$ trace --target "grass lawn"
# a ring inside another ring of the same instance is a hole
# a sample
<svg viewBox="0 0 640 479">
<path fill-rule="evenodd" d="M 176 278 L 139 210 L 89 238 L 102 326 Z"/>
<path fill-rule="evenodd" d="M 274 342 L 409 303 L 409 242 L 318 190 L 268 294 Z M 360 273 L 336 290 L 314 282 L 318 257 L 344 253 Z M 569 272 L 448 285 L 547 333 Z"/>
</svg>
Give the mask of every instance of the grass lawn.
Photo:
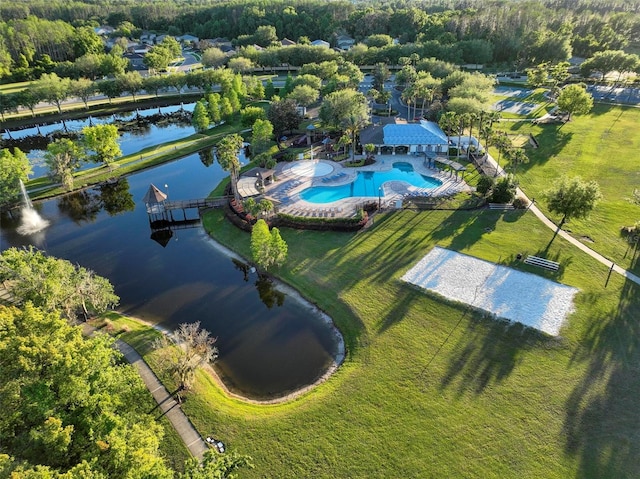
<svg viewBox="0 0 640 479">
<path fill-rule="evenodd" d="M 126 342 L 142 354 L 148 354 L 151 350 L 151 346 L 154 340 L 160 336 L 159 332 L 138 321 L 114 312 L 108 312 L 100 319 L 94 321 L 92 325 Z M 192 456 L 165 415 L 160 416 L 159 422 L 163 425 L 165 433 L 160 445 L 160 449 L 167 462 L 174 470 L 182 471 L 186 460 Z"/>
<path fill-rule="evenodd" d="M 0 93 L 9 94 L 19 92 L 27 88 L 32 82 L 30 81 L 26 81 L 24 82 L 20 82 L 4 84 L 0 84 Z"/>
<path fill-rule="evenodd" d="M 330 380 L 295 401 L 276 405 L 258 405 L 227 397 L 211 377 L 201 371 L 195 391 L 181 407 L 204 436 L 214 433 L 233 451 L 252 456 L 256 469 L 241 471 L 241 477 L 316 478 L 463 477 L 500 478 L 640 478 L 640 415 L 640 383 L 638 372 L 640 353 L 640 289 L 614 273 L 606 286 L 608 268 L 562 241 L 527 211 L 403 211 L 377 216 L 371 227 L 358 233 L 314 232 L 282 229 L 282 235 L 289 245 L 289 259 L 276 273 L 331 316 L 345 337 L 347 360 Z M 543 207 L 542 193 L 561 171 L 599 180 L 605 199 L 589 220 L 567 224 L 577 237 L 590 236 L 593 248 L 638 272 L 618 235 L 619 226 L 634 223 L 640 210 L 625 200 L 638 184 L 638 168 L 632 165 L 640 138 L 633 134 L 640 110 L 597 105 L 589 118 L 578 118 L 562 127 L 503 121 L 500 125 L 515 135 L 535 134 L 541 148 L 527 150 L 532 162 L 517 169 L 521 187 Z M 447 302 L 398 280 L 402 275 L 436 245 L 528 271 L 579 288 L 575 310 L 558 339 L 490 319 L 464 305 Z M 249 257 L 249 236 L 226 221 L 220 211 L 209 211 L 203 217 L 204 225 L 218 241 Z M 153 366 L 155 358 L 149 347 L 154 331 L 129 325 L 119 336 L 136 347 Z M 517 262 L 516 255 L 544 252 L 562 265 L 557 274 Z"/>
<path fill-rule="evenodd" d="M 534 252 L 545 247 L 553 235 L 529 213 L 480 211 L 464 212 L 432 211 L 419 213 L 404 211 L 378 217 L 371 229 L 355 234 L 282 230 L 289 247 L 289 259 L 279 274 L 332 316 L 345 336 L 348 352 L 347 361 L 329 381 L 303 397 L 287 404 L 264 406 L 245 403 L 226 397 L 209 377 L 201 373 L 196 393 L 182 407 L 203 434 L 214 432 L 234 451 L 252 455 L 257 469 L 243 472 L 241 477 L 543 477 L 638 477 L 638 445 L 640 389 L 635 365 L 640 357 L 637 318 L 640 314 L 639 291 L 615 274 L 604 289 L 608 269 L 556 238 L 549 251 L 563 266 L 558 274 L 527 269 L 581 289 L 576 311 L 558 339 L 516 326 L 508 327 L 459 305 L 444 302 L 399 281 L 399 277 L 436 244 L 511 266 L 518 252 Z M 226 223 L 218 211 L 205 214 L 205 225 L 222 242 L 247 255 L 249 236 Z"/>
<path fill-rule="evenodd" d="M 74 189 L 81 188 L 147 168 L 179 158 L 217 144 L 224 136 L 238 131 L 237 124 L 227 123 L 210 129 L 203 133 L 197 133 L 177 140 L 148 147 L 135 153 L 118 158 L 112 164 L 112 169 L 103 165 L 74 173 Z M 65 190 L 46 176 L 27 181 L 26 185 L 33 199 L 40 199 L 66 193 Z"/>
<path fill-rule="evenodd" d="M 497 126 L 513 135 L 526 136 L 530 133 L 534 133 L 540 148 L 525 147 L 530 160 L 528 164 L 518 166 L 517 175 L 521 187 L 529 197 L 536 198 L 538 204 L 545 213 L 557 222 L 561 218 L 548 212 L 542 195 L 559 175 L 565 173 L 569 176 L 580 176 L 585 180 L 596 180 L 599 184 L 604 198 L 588 218 L 583 220 L 572 220 L 565 226 L 575 237 L 583 240 L 593 249 L 627 269 L 631 268 L 636 274 L 640 273 L 639 264 L 633 264 L 633 252 L 620 234 L 621 227 L 632 225 L 640 219 L 640 208 L 629 201 L 635 188 L 640 188 L 640 171 L 637 160 L 637 155 L 640 148 L 640 136 L 633 133 L 640 120 L 640 109 L 635 108 L 596 104 L 590 114 L 585 116 L 574 116 L 570 122 L 562 126 L 558 124 L 533 125 L 529 122 L 500 122 Z M 491 149 L 492 155 L 497 159 L 497 152 Z"/>
</svg>

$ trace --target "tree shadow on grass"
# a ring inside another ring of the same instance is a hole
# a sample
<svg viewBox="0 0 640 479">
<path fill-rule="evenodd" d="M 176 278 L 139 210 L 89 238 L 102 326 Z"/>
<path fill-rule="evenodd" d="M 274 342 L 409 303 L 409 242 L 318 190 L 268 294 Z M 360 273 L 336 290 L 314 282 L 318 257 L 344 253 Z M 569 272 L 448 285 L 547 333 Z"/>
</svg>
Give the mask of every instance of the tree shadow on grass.
<svg viewBox="0 0 640 479">
<path fill-rule="evenodd" d="M 403 320 L 407 313 L 412 307 L 415 300 L 424 297 L 424 291 L 417 288 L 406 287 L 400 290 L 399 294 L 397 295 L 392 309 L 382 318 L 378 328 L 378 334 L 382 334 L 395 324 Z"/>
<path fill-rule="evenodd" d="M 555 125 L 545 125 L 541 133 L 535 136 L 539 148 L 528 148 L 527 155 L 529 159 L 528 163 L 519 164 L 517 170 L 521 172 L 525 172 L 534 167 L 545 163 L 560 153 L 572 139 L 574 133 L 558 129 Z"/>
<path fill-rule="evenodd" d="M 557 343 L 558 339 L 554 338 L 532 328 L 527 327 L 519 323 L 514 323 L 500 319 L 495 319 L 487 314 L 466 311 L 461 314 L 470 318 L 462 322 L 466 329 L 460 336 L 457 344 L 451 348 L 454 352 L 446 371 L 439 384 L 442 390 L 455 386 L 457 395 L 461 396 L 468 392 L 481 395 L 488 386 L 500 383 L 510 375 L 521 360 L 524 351 L 544 345 L 548 346 Z"/>
<path fill-rule="evenodd" d="M 458 251 L 464 250 L 474 244 L 482 238 L 482 236 L 494 230 L 503 213 L 499 211 L 485 210 L 475 210 L 471 211 L 460 211 L 441 222 L 438 228 L 433 231 L 431 235 L 432 239 L 436 242 L 444 240 L 451 239 L 449 248 Z"/>
<path fill-rule="evenodd" d="M 606 314 L 593 318 L 582 345 L 572 357 L 571 363 L 587 363 L 585 374 L 565 402 L 566 414 L 564 429 L 566 436 L 565 453 L 578 459 L 577 478 L 593 477 L 602 478 L 640 478 L 640 413 L 640 320 L 640 287 L 627 280 L 622 290 L 618 307 Z"/>
</svg>

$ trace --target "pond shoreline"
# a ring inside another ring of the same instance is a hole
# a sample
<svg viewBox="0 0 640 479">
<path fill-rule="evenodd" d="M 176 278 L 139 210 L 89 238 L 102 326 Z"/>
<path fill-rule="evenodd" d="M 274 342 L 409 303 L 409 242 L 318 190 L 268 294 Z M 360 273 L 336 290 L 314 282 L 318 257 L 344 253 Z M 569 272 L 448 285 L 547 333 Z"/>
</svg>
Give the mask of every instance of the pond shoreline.
<svg viewBox="0 0 640 479">
<path fill-rule="evenodd" d="M 279 290 L 305 306 L 311 312 L 319 316 L 330 327 L 337 342 L 337 349 L 333 357 L 333 364 L 319 377 L 314 382 L 295 390 L 280 396 L 269 399 L 262 399 L 250 398 L 234 392 L 227 387 L 211 365 L 207 365 L 205 369 L 228 396 L 248 403 L 262 405 L 278 404 L 288 402 L 297 398 L 308 392 L 324 382 L 332 376 L 344 362 L 346 355 L 345 343 L 342 334 L 337 327 L 330 316 L 316 305 L 305 298 L 294 288 L 277 278 L 271 277 Z M 229 258 L 244 262 L 248 260 L 211 237 L 208 232 L 204 230 L 210 245 Z"/>
<path fill-rule="evenodd" d="M 234 391 L 227 386 L 211 364 L 207 364 L 203 366 L 204 371 L 209 375 L 220 389 L 229 397 L 249 404 L 262 405 L 270 405 L 286 403 L 298 398 L 323 383 L 333 375 L 343 363 L 346 356 L 344 338 L 330 316 L 302 296 L 297 290 L 276 278 L 272 278 L 279 290 L 289 296 L 295 301 L 302 303 L 312 313 L 319 316 L 321 320 L 330 326 L 337 343 L 336 351 L 333 357 L 333 363 L 326 369 L 324 373 L 311 383 L 277 397 L 269 398 L 253 398 Z M 117 314 L 123 317 L 155 330 L 165 335 L 172 335 L 172 331 L 156 323 L 116 310 Z M 247 260 L 214 239 L 205 231 L 206 241 L 214 248 L 229 258 L 244 262 Z"/>
<path fill-rule="evenodd" d="M 99 103 L 85 108 L 82 102 L 77 102 L 78 108 L 63 109 L 61 114 L 57 112 L 36 113 L 35 116 L 31 116 L 30 112 L 13 117 L 5 115 L 5 119 L 3 122 L 3 129 L 11 130 L 20 129 L 32 126 L 38 123 L 45 124 L 71 120 L 88 118 L 90 116 L 97 116 L 110 115 L 118 113 L 129 112 L 136 108 L 146 108 L 163 107 L 177 105 L 183 102 L 189 103 L 202 97 L 202 92 L 183 94 L 182 96 L 172 95 L 161 96 L 144 99 L 139 99 L 133 102 L 128 99 L 124 101 L 112 103 Z"/>
</svg>

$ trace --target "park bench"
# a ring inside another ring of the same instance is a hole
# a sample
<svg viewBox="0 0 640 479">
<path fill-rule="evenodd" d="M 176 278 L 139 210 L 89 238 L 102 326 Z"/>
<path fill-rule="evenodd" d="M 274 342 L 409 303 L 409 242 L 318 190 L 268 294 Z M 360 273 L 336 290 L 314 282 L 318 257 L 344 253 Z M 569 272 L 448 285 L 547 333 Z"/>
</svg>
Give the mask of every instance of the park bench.
<svg viewBox="0 0 640 479">
<path fill-rule="evenodd" d="M 494 210 L 513 210 L 514 208 L 513 204 L 492 203 L 489 203 L 489 209 Z"/>
<path fill-rule="evenodd" d="M 527 256 L 527 258 L 523 261 L 527 264 L 536 266 L 555 271 L 557 271 L 559 267 L 559 263 L 539 257 L 535 256 Z"/>
</svg>

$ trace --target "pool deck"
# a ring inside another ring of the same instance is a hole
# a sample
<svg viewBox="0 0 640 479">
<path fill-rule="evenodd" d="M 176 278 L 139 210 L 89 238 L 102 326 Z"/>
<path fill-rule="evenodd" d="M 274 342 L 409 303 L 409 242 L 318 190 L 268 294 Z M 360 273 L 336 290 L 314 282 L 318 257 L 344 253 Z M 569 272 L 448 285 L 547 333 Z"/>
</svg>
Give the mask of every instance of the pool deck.
<svg viewBox="0 0 640 479">
<path fill-rule="evenodd" d="M 377 155 L 375 164 L 357 168 L 343 166 L 339 163 L 328 160 L 301 160 L 305 162 L 325 163 L 333 167 L 327 174 L 312 176 L 297 174 L 295 165 L 302 162 L 280 163 L 276 166 L 277 182 L 265 186 L 264 196 L 274 202 L 276 211 L 297 216 L 330 217 L 352 217 L 364 204 L 380 201 L 383 208 L 395 206 L 397 200 L 412 196 L 447 196 L 463 191 L 469 191 L 470 187 L 462 180 L 447 172 L 425 166 L 423 157 L 417 157 L 413 155 Z M 353 197 L 322 204 L 306 202 L 299 197 L 300 191 L 313 186 L 337 186 L 353 182 L 360 171 L 387 171 L 393 169 L 393 163 L 410 163 L 417 173 L 439 179 L 443 184 L 436 188 L 419 188 L 402 181 L 388 181 L 383 184 L 383 194 L 380 198 L 374 197 Z M 324 171 L 329 169 L 323 166 Z"/>
</svg>

